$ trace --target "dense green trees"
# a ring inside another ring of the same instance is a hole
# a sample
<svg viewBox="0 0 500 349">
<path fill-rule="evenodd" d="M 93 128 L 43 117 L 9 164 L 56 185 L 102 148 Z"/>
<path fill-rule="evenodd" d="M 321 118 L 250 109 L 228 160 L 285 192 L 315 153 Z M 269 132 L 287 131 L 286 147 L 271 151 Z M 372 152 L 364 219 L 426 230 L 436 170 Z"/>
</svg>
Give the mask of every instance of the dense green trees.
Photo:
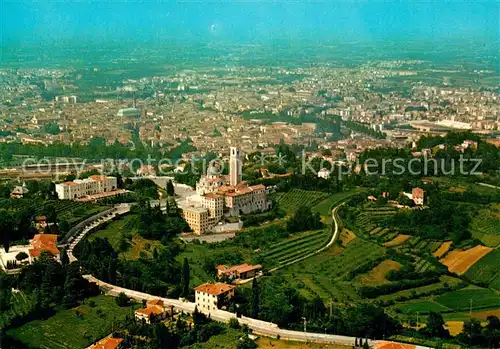
<svg viewBox="0 0 500 349">
<path fill-rule="evenodd" d="M 318 212 L 313 213 L 310 207 L 306 206 L 300 206 L 295 212 L 292 217 L 287 221 L 287 226 L 288 231 L 293 232 L 298 232 L 302 231 L 320 229 L 323 225 L 321 221 L 321 218 Z"/>
<path fill-rule="evenodd" d="M 156 184 L 150 179 L 145 178 L 141 178 L 137 180 L 126 186 L 128 190 L 134 191 L 136 198 L 140 200 L 143 199 L 158 199 L 159 195 L 158 192 L 158 188 Z"/>
<path fill-rule="evenodd" d="M 175 191 L 174 186 L 171 180 L 169 180 L 166 185 L 166 191 L 169 196 L 173 196 L 175 195 Z"/>
<path fill-rule="evenodd" d="M 386 338 L 400 330 L 398 323 L 385 313 L 383 309 L 370 304 L 362 304 L 355 306 L 335 306 L 335 311 L 328 312 L 320 297 L 310 300 L 301 297 L 295 288 L 291 287 L 283 277 L 278 275 L 260 279 L 257 287 L 259 296 L 257 301 L 259 305 L 258 316 L 248 315 L 275 323 L 282 327 L 302 330 L 303 318 L 307 318 L 308 330 L 313 331 L 333 333 L 366 338 Z M 252 297 L 250 312 L 253 312 L 255 299 L 253 291 L 250 296 Z"/>
<path fill-rule="evenodd" d="M 426 327 L 422 330 L 427 336 L 434 337 L 439 337 L 444 338 L 449 337 L 449 331 L 445 329 L 445 322 L 441 314 L 434 312 L 430 312 L 427 317 Z"/>
<path fill-rule="evenodd" d="M 188 261 L 186 257 L 185 257 L 183 261 L 182 273 L 181 278 L 181 285 L 182 289 L 181 296 L 186 297 L 188 297 L 190 293 L 190 269 Z"/>
<path fill-rule="evenodd" d="M 250 305 L 251 307 L 250 312 L 250 316 L 253 318 L 258 318 L 260 310 L 260 293 L 259 286 L 257 278 L 252 279 L 252 291 L 251 295 L 252 297 Z"/>
</svg>

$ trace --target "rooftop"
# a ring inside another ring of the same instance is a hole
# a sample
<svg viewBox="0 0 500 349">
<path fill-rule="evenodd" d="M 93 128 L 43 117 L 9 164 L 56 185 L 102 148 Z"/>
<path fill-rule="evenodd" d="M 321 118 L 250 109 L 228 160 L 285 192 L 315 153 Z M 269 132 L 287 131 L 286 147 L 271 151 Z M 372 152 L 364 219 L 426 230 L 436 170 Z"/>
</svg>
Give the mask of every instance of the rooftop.
<svg viewBox="0 0 500 349">
<path fill-rule="evenodd" d="M 90 347 L 92 349 L 116 349 L 123 340 L 122 338 L 114 338 L 108 337 L 101 340 L 95 344 Z"/>
<path fill-rule="evenodd" d="M 60 252 L 57 247 L 57 235 L 53 234 L 36 234 L 31 242 L 31 249 L 29 249 L 29 254 L 33 257 L 39 257 L 42 251 L 47 251 L 54 255 L 58 255 Z"/>
<path fill-rule="evenodd" d="M 234 286 L 227 284 L 218 282 L 216 283 L 207 283 L 200 285 L 195 288 L 195 291 L 200 292 L 207 293 L 212 295 L 216 295 L 216 296 L 224 294 L 230 291 L 235 288 Z"/>
</svg>

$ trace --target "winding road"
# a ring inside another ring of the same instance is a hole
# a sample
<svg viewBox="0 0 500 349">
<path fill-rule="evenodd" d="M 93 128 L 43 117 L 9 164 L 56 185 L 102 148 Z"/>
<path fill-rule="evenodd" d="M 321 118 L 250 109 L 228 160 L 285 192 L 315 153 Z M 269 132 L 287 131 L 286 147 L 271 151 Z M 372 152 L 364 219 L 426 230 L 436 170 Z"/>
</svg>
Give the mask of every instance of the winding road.
<svg viewBox="0 0 500 349">
<path fill-rule="evenodd" d="M 205 312 L 214 320 L 227 323 L 231 319 L 236 318 L 240 323 L 248 326 L 255 334 L 259 335 L 287 340 L 305 342 L 313 342 L 331 344 L 337 344 L 350 346 L 354 346 L 356 341 L 355 337 L 316 333 L 287 330 L 279 328 L 276 324 L 243 316 L 239 318 L 233 313 L 219 309 Z M 194 311 L 195 307 L 195 303 L 183 300 L 166 298 L 124 288 L 104 282 L 91 275 L 82 276 L 89 281 L 95 283 L 107 294 L 113 296 L 117 296 L 121 293 L 125 294 L 129 297 L 138 301 L 154 299 L 161 299 L 167 306 L 173 306 L 175 310 L 190 313 Z M 91 231 L 100 225 L 115 218 L 116 216 L 126 214 L 130 211 L 130 205 L 116 205 L 111 213 L 104 217 L 98 217 L 82 229 L 75 238 L 71 240 L 67 251 L 70 262 L 77 260 L 73 253 L 74 247 Z M 339 225 L 336 215 L 338 209 L 342 204 L 342 202 L 332 209 L 332 215 L 334 227 L 334 231 L 332 237 L 326 245 L 319 249 L 305 256 L 298 258 L 270 271 L 273 271 L 309 258 L 323 251 L 333 245 L 339 234 Z M 373 340 L 369 340 L 369 344 L 372 348 L 379 341 Z M 429 349 L 431 348 L 417 346 L 416 349 Z"/>
</svg>

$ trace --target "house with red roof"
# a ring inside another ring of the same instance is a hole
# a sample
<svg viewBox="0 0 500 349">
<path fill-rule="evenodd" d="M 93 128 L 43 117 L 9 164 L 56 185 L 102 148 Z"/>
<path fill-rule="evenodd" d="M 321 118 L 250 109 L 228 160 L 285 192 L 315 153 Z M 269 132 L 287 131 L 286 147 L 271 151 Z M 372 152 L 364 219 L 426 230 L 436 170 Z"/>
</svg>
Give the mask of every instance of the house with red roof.
<svg viewBox="0 0 500 349">
<path fill-rule="evenodd" d="M 216 267 L 217 271 L 217 275 L 219 279 L 226 277 L 232 280 L 239 279 L 248 279 L 254 277 L 259 269 L 263 267 L 260 265 L 250 265 L 245 263 L 240 265 L 229 267 L 225 265 L 219 265 Z"/>
<path fill-rule="evenodd" d="M 57 235 L 53 234 L 36 234 L 30 242 L 30 247 L 28 251 L 30 264 L 31 263 L 38 258 L 39 258 L 42 252 L 48 252 L 53 255 L 56 260 L 60 262 L 60 252 L 57 246 Z"/>
<path fill-rule="evenodd" d="M 224 306 L 234 296 L 234 292 L 235 286 L 230 285 L 225 283 L 217 282 L 215 283 L 207 283 L 200 285 L 195 288 L 195 302 L 198 310 L 202 311 L 206 311 L 215 310 Z"/>
<path fill-rule="evenodd" d="M 146 307 L 139 309 L 135 310 L 135 318 L 140 321 L 144 321 L 145 323 L 150 324 L 154 322 L 160 321 L 166 318 L 171 313 L 172 309 L 167 309 L 163 301 L 159 299 L 153 299 L 146 302 Z"/>
<path fill-rule="evenodd" d="M 107 337 L 89 347 L 91 348 L 89 349 L 119 349 L 123 346 L 121 344 L 123 340 L 122 338 L 117 338 Z"/>
</svg>

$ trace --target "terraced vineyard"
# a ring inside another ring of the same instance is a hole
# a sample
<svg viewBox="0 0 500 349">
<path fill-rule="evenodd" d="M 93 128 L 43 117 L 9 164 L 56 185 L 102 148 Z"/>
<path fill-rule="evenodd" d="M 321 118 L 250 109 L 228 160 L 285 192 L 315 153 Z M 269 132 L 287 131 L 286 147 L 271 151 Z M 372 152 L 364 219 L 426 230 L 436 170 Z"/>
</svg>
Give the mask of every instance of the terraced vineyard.
<svg viewBox="0 0 500 349">
<path fill-rule="evenodd" d="M 351 282 L 344 281 L 348 273 L 362 265 L 371 263 L 385 253 L 385 249 L 379 245 L 366 241 L 362 239 L 356 238 L 349 243 L 348 247 L 344 249 L 336 245 L 333 246 L 321 253 L 284 269 L 282 271 L 292 282 L 297 283 L 302 293 L 310 297 L 319 296 L 325 299 L 351 299 L 357 297 L 356 292 Z"/>
<path fill-rule="evenodd" d="M 498 222 L 500 218 L 500 204 L 493 204 L 480 210 L 479 210 L 478 214 L 474 217 L 471 223 L 470 229 L 473 236 L 483 242 L 487 246 L 492 247 L 496 247 L 500 245 L 500 230 L 498 227 Z"/>
<path fill-rule="evenodd" d="M 369 205 L 369 206 L 364 207 L 362 211 L 358 216 L 356 223 L 357 231 L 367 236 L 373 237 L 379 239 L 383 242 L 387 242 L 392 240 L 397 237 L 399 233 L 390 229 L 378 225 L 383 221 L 389 218 L 397 212 L 394 209 L 394 208 L 386 206 L 373 206 Z"/>
<path fill-rule="evenodd" d="M 37 216 L 43 213 L 43 206 L 48 204 L 53 205 L 59 219 L 65 219 L 71 225 L 72 225 L 102 211 L 106 210 L 109 207 L 102 205 L 98 205 L 91 203 L 69 201 L 67 200 L 55 200 L 45 201 L 26 199 L 0 199 L 0 209 L 4 209 L 14 211 L 30 208 Z"/>
<path fill-rule="evenodd" d="M 318 231 L 316 232 L 306 234 L 300 237 L 284 241 L 272 246 L 260 254 L 258 255 L 266 260 L 268 265 L 280 265 L 301 257 L 315 251 L 325 245 L 330 237 L 327 231 Z"/>
<path fill-rule="evenodd" d="M 298 207 L 303 206 L 307 206 L 311 207 L 328 197 L 330 195 L 327 193 L 315 191 L 310 191 L 299 189 L 293 189 L 281 196 L 278 200 L 279 205 L 289 214 L 292 214 Z"/>
</svg>

